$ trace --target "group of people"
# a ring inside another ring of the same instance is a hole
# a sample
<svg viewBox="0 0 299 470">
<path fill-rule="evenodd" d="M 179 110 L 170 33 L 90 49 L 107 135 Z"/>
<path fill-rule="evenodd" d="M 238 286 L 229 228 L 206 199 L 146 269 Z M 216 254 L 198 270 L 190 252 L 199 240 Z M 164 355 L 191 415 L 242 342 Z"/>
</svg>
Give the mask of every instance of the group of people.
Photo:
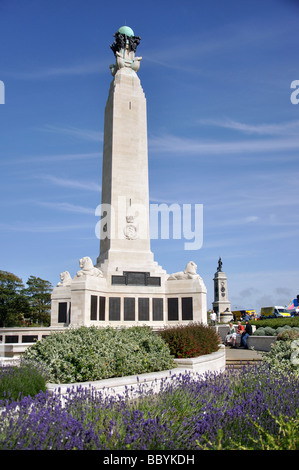
<svg viewBox="0 0 299 470">
<path fill-rule="evenodd" d="M 249 319 L 245 319 L 245 328 L 242 324 L 241 321 L 238 321 L 238 324 L 236 329 L 232 322 L 229 323 L 229 330 L 226 336 L 225 341 L 226 345 L 230 344 L 233 348 L 237 347 L 236 344 L 238 334 L 240 337 L 240 344 L 241 348 L 242 346 L 246 349 L 248 349 L 247 340 L 248 336 L 252 335 L 252 327 L 250 323 L 249 324 Z"/>
<path fill-rule="evenodd" d="M 236 328 L 232 322 L 229 323 L 229 330 L 225 338 L 225 345 L 231 345 L 231 347 L 236 348 L 237 346 L 237 337 L 240 336 L 240 347 L 245 347 L 243 348 L 248 349 L 247 340 L 248 336 L 252 335 L 252 327 L 248 320 L 250 320 L 249 315 L 246 315 L 245 320 L 245 328 L 239 320 Z M 215 326 L 217 322 L 217 315 L 213 310 L 210 315 L 211 325 Z"/>
</svg>

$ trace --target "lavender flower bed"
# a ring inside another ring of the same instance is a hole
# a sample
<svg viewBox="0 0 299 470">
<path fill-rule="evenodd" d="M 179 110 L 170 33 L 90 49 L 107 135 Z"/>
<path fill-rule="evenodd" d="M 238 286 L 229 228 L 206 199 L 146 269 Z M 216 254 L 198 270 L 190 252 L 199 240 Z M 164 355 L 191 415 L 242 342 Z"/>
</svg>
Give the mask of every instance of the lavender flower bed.
<svg viewBox="0 0 299 470">
<path fill-rule="evenodd" d="M 255 368 L 245 367 L 241 374 L 238 370 L 219 374 L 207 373 L 204 378 L 195 378 L 188 373 L 173 376 L 162 382 L 160 392 L 156 393 L 148 390 L 142 394 L 142 384 L 139 397 L 131 401 L 123 397 L 108 397 L 93 389 L 73 388 L 62 403 L 59 394 L 40 393 L 33 398 L 28 397 L 16 402 L 9 403 L 1 402 L 2 410 L 0 430 L 0 449 L 45 450 L 89 450 L 93 449 L 104 450 L 194 450 L 203 445 L 213 448 L 221 430 L 222 436 L 222 448 L 232 448 L 232 442 L 238 442 L 246 446 L 253 439 L 258 438 L 256 423 L 273 436 L 280 432 L 275 417 L 284 417 L 284 422 L 295 418 L 299 402 L 298 386 L 299 378 L 292 374 L 287 375 L 271 370 L 264 364 Z"/>
</svg>

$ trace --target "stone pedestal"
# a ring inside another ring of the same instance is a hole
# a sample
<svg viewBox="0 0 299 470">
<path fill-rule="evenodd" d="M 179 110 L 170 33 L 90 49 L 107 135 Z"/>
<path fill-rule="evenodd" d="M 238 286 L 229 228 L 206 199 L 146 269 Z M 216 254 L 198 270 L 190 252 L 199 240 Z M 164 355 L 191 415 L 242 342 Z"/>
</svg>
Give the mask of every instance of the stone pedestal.
<svg viewBox="0 0 299 470">
<path fill-rule="evenodd" d="M 163 273 L 159 276 L 152 276 L 150 272 L 134 271 L 124 271 L 111 275 L 105 275 L 92 265 L 90 258 L 86 257 L 81 260 L 81 268 L 71 282 L 63 285 L 63 281 L 56 286 L 52 294 L 51 327 L 74 325 L 78 326 L 82 325 L 111 326 L 118 327 L 122 326 L 145 325 L 158 329 L 170 324 L 182 324 L 192 322 L 198 322 L 207 323 L 207 291 L 203 280 L 196 272 L 196 267 L 193 262 L 188 263 L 184 271 L 170 275 Z"/>
</svg>

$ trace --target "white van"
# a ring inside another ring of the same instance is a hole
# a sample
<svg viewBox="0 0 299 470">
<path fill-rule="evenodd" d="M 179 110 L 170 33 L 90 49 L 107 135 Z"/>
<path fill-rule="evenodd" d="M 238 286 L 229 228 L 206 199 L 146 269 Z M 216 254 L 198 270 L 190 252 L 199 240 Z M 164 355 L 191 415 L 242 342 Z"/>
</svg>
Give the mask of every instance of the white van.
<svg viewBox="0 0 299 470">
<path fill-rule="evenodd" d="M 287 311 L 286 311 L 285 307 L 281 306 L 275 306 L 273 307 L 262 307 L 261 310 L 261 318 L 270 318 L 285 317 L 289 317 L 291 316 L 289 312 Z"/>
</svg>

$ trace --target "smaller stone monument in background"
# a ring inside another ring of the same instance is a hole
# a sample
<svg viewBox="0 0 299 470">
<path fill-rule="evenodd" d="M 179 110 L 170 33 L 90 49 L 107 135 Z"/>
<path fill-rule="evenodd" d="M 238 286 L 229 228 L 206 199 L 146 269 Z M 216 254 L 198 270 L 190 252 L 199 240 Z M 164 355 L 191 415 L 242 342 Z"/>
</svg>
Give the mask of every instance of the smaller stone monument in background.
<svg viewBox="0 0 299 470">
<path fill-rule="evenodd" d="M 213 309 L 217 315 L 218 321 L 226 323 L 232 320 L 233 316 L 231 310 L 231 304 L 228 298 L 227 279 L 226 275 L 222 270 L 222 261 L 220 256 L 218 263 L 217 271 L 214 276 L 214 296 Z"/>
</svg>

